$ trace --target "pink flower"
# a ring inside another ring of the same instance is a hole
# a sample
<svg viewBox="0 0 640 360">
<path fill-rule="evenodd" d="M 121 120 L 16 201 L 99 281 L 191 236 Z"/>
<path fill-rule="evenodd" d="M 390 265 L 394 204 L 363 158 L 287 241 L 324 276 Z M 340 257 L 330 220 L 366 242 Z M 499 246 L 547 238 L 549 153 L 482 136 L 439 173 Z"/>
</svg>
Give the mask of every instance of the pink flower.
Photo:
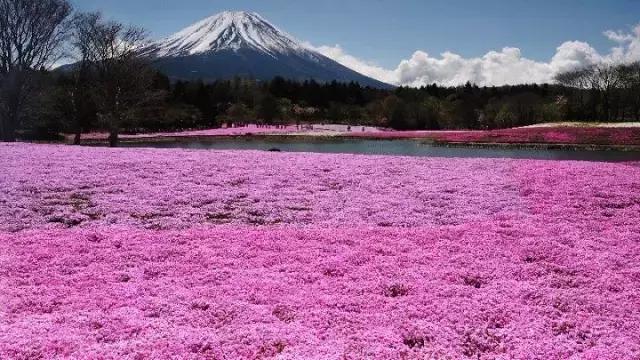
<svg viewBox="0 0 640 360">
<path fill-rule="evenodd" d="M 0 143 L 3 168 L 0 177 L 0 359 L 60 358 L 313 359 L 533 358 L 639 359 L 640 355 L 640 291 L 640 163 L 607 163 L 488 159 L 453 159 L 253 152 L 114 149 Z"/>
</svg>

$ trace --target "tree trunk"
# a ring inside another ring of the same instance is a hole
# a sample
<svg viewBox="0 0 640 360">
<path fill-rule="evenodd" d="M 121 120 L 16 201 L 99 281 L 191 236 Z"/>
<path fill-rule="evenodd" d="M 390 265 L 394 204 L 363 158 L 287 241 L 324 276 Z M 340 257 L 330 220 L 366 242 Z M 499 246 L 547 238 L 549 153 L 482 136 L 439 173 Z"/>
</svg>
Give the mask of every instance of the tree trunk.
<svg viewBox="0 0 640 360">
<path fill-rule="evenodd" d="M 18 72 L 14 72 L 7 75 L 4 86 L 5 88 L 4 92 L 6 110 L 5 114 L 6 116 L 3 120 L 4 124 L 4 128 L 2 132 L 2 141 L 9 142 L 16 142 L 16 131 L 20 125 L 20 117 L 22 110 L 24 99 L 27 93 L 26 86 L 26 81 L 25 74 Z"/>
<path fill-rule="evenodd" d="M 79 112 L 74 104 L 74 114 L 75 112 L 74 119 L 75 117 L 74 126 L 74 130 L 75 130 L 74 134 L 73 145 L 81 145 L 81 137 L 83 130 L 82 120 L 81 122 L 82 117 L 83 116 L 79 115 Z"/>
<path fill-rule="evenodd" d="M 10 114 L 3 120 L 2 127 L 2 136 L 1 140 L 4 142 L 16 142 L 16 129 L 17 119 L 19 116 L 16 111 L 11 111 L 10 109 Z"/>
<path fill-rule="evenodd" d="M 75 126 L 75 132 L 74 136 L 73 145 L 80 145 L 81 143 L 82 126 L 80 121 L 81 117 L 79 114 L 78 106 L 76 100 L 76 96 L 77 92 L 74 89 L 78 87 L 76 82 L 75 88 L 70 91 L 68 95 L 71 100 L 72 106 L 72 110 L 74 114 L 74 119 L 73 123 Z"/>
<path fill-rule="evenodd" d="M 78 128 L 75 133 L 73 143 L 73 145 L 80 145 L 81 143 L 81 134 L 82 132 L 80 128 Z"/>
<path fill-rule="evenodd" d="M 5 135 L 5 120 L 0 113 L 0 141 L 4 141 Z"/>
<path fill-rule="evenodd" d="M 16 142 L 16 134 L 14 126 L 11 124 L 5 124 L 4 127 L 2 134 L 2 141 L 5 142 Z"/>
<path fill-rule="evenodd" d="M 118 138 L 118 131 L 117 129 L 113 129 L 110 131 L 109 140 L 109 146 L 112 147 L 117 147 L 119 139 Z"/>
<path fill-rule="evenodd" d="M 8 121 L 4 121 L 2 122 L 4 123 L 0 124 L 2 128 L 0 133 L 2 136 L 0 139 L 4 142 L 15 142 L 16 140 L 16 132 L 12 124 L 8 123 Z"/>
</svg>

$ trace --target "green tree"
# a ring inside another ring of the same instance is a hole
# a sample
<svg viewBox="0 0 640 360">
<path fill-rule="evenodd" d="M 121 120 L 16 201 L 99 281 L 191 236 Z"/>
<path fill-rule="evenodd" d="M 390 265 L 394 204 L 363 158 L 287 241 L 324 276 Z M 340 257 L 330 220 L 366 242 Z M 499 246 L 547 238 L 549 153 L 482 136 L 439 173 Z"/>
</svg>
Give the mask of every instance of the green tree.
<svg viewBox="0 0 640 360">
<path fill-rule="evenodd" d="M 517 120 L 516 116 L 508 104 L 503 104 L 496 116 L 495 121 L 498 127 L 502 128 L 506 128 L 513 127 Z"/>
<path fill-rule="evenodd" d="M 280 105 L 277 98 L 268 93 L 261 97 L 258 108 L 257 115 L 266 124 L 273 124 L 276 119 L 281 116 Z"/>
</svg>

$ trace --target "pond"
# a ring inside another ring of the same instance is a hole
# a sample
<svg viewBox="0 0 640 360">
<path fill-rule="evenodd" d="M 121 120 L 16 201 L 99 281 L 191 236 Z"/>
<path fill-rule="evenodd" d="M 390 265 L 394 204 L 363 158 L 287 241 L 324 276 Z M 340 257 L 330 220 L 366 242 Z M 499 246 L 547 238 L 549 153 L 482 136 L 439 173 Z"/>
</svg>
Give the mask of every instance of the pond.
<svg viewBox="0 0 640 360">
<path fill-rule="evenodd" d="M 450 147 L 435 145 L 419 140 L 381 140 L 342 138 L 301 139 L 278 137 L 221 137 L 204 139 L 187 139 L 172 141 L 149 141 L 123 142 L 119 146 L 128 147 L 174 148 L 224 150 L 249 150 L 294 152 L 331 153 L 416 156 L 428 157 L 463 158 L 506 158 L 529 159 L 566 160 L 610 161 L 640 161 L 640 152 L 634 151 L 598 151 L 553 149 L 506 148 Z"/>
</svg>

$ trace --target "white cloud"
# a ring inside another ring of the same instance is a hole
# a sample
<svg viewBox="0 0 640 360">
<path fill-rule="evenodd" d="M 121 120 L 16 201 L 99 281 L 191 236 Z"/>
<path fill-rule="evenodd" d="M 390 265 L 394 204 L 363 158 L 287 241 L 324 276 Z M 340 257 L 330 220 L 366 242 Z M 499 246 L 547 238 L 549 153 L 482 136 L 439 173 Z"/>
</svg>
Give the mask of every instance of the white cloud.
<svg viewBox="0 0 640 360">
<path fill-rule="evenodd" d="M 389 83 L 393 83 L 396 79 L 394 71 L 385 69 L 373 63 L 364 61 L 346 53 L 340 45 L 330 46 L 322 46 L 316 47 L 306 42 L 304 45 L 336 61 L 341 64 L 357 71 L 367 76 Z"/>
<path fill-rule="evenodd" d="M 628 62 L 640 60 L 640 23 L 633 28 L 631 33 L 627 33 L 620 31 L 605 31 L 604 35 L 609 39 L 619 44 L 611 50 L 611 54 L 609 54 L 605 60 L 613 62 Z"/>
<path fill-rule="evenodd" d="M 600 54 L 586 42 L 576 41 L 568 41 L 560 45 L 551 59 L 547 62 L 533 60 L 522 56 L 520 49 L 513 47 L 506 47 L 499 51 L 491 51 L 481 57 L 473 58 L 466 58 L 451 52 L 442 53 L 438 58 L 423 51 L 417 51 L 408 59 L 402 60 L 395 69 L 386 69 L 374 63 L 362 60 L 345 52 L 340 45 L 315 47 L 308 43 L 307 46 L 334 60 L 367 76 L 395 85 L 420 86 L 435 83 L 443 85 L 459 85 L 470 81 L 482 86 L 529 83 L 551 83 L 557 73 L 603 62 L 627 62 L 640 60 L 640 24 L 628 32 L 607 30 L 603 34 L 617 45 L 607 54 Z"/>
<path fill-rule="evenodd" d="M 556 51 L 549 64 L 550 65 L 551 77 L 560 72 L 574 70 L 578 68 L 598 63 L 603 60 L 602 56 L 592 47 L 588 43 L 577 41 L 568 41 L 559 46 Z"/>
<path fill-rule="evenodd" d="M 395 71 L 397 78 L 396 84 L 414 86 L 419 86 L 434 83 L 446 85 L 458 85 L 470 81 L 479 85 L 502 84 L 511 84 L 531 82 L 544 82 L 547 78 L 549 71 L 548 65 L 535 62 L 522 57 L 519 48 L 505 48 L 500 51 L 492 51 L 480 58 L 464 58 L 459 55 L 449 52 L 443 53 L 440 58 L 432 57 L 423 51 L 418 51 L 408 60 L 403 60 Z"/>
<path fill-rule="evenodd" d="M 610 40 L 617 43 L 625 43 L 625 42 L 633 40 L 633 36 L 630 34 L 618 31 L 608 30 L 602 33 Z"/>
</svg>

